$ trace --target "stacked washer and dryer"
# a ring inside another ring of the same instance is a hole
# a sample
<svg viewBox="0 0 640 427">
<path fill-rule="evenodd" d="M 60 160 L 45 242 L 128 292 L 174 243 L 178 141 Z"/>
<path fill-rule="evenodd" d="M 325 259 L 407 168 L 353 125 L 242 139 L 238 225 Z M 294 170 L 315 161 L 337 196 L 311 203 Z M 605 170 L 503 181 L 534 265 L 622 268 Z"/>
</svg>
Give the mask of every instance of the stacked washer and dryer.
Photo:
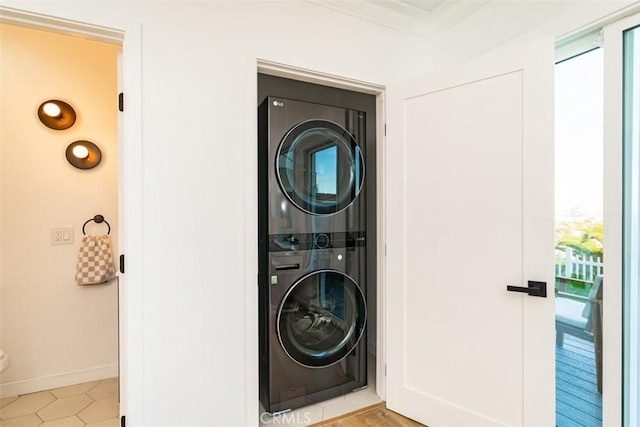
<svg viewBox="0 0 640 427">
<path fill-rule="evenodd" d="M 311 404 L 363 388 L 367 385 L 366 352 L 366 239 L 365 138 L 366 118 L 364 112 L 270 96 L 259 105 L 259 297 L 260 344 L 260 399 L 266 411 L 272 414 Z"/>
</svg>

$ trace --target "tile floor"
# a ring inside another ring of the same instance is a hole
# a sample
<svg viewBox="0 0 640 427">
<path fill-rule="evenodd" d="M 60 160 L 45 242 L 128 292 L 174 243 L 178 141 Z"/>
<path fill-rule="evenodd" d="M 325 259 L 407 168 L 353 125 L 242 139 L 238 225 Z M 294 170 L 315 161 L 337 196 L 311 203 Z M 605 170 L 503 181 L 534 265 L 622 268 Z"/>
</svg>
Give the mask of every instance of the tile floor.
<svg viewBox="0 0 640 427">
<path fill-rule="evenodd" d="M 368 374 L 368 386 L 367 388 L 312 405 L 304 407 L 282 414 L 271 417 L 260 408 L 260 427 L 298 427 L 307 426 L 355 411 L 362 408 L 382 402 L 381 398 L 376 394 L 375 371 L 376 358 L 369 354 L 367 366 Z"/>
<path fill-rule="evenodd" d="M 34 393 L 0 399 L 0 427 L 82 427 L 119 427 L 118 381 L 117 377 L 103 380 L 90 382 Z"/>
</svg>

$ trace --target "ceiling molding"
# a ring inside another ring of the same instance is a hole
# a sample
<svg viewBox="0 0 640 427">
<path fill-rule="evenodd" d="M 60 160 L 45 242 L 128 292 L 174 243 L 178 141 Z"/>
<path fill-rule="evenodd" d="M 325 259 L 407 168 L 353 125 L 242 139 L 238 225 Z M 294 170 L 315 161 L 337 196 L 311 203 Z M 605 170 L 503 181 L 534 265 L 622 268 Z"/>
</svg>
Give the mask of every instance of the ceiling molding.
<svg viewBox="0 0 640 427">
<path fill-rule="evenodd" d="M 463 0 L 327 0 L 304 0 L 310 3 L 394 30 L 419 37 L 427 38 L 444 31 L 462 20 L 487 4 L 490 0 L 467 1 Z"/>
</svg>

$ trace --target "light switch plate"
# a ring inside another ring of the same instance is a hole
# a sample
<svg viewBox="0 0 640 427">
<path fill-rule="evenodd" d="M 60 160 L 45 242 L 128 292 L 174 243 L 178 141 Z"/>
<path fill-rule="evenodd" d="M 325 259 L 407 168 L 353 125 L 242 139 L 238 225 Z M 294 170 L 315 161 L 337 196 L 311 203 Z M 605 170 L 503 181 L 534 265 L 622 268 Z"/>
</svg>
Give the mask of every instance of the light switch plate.
<svg viewBox="0 0 640 427">
<path fill-rule="evenodd" d="M 51 227 L 51 245 L 65 245 L 74 243 L 74 227 Z"/>
</svg>

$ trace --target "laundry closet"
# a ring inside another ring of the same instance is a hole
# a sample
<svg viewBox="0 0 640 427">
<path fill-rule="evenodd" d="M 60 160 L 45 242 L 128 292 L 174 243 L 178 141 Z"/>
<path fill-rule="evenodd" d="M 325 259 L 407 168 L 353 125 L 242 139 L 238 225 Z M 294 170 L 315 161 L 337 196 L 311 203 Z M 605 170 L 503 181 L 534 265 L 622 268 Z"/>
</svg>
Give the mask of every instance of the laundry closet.
<svg viewBox="0 0 640 427">
<path fill-rule="evenodd" d="M 375 363 L 376 261 L 375 159 L 376 141 L 376 97 L 371 95 L 263 74 L 258 75 L 258 182 L 259 258 L 260 399 L 265 411 L 272 415 L 316 403 L 368 387 L 367 362 Z"/>
</svg>

